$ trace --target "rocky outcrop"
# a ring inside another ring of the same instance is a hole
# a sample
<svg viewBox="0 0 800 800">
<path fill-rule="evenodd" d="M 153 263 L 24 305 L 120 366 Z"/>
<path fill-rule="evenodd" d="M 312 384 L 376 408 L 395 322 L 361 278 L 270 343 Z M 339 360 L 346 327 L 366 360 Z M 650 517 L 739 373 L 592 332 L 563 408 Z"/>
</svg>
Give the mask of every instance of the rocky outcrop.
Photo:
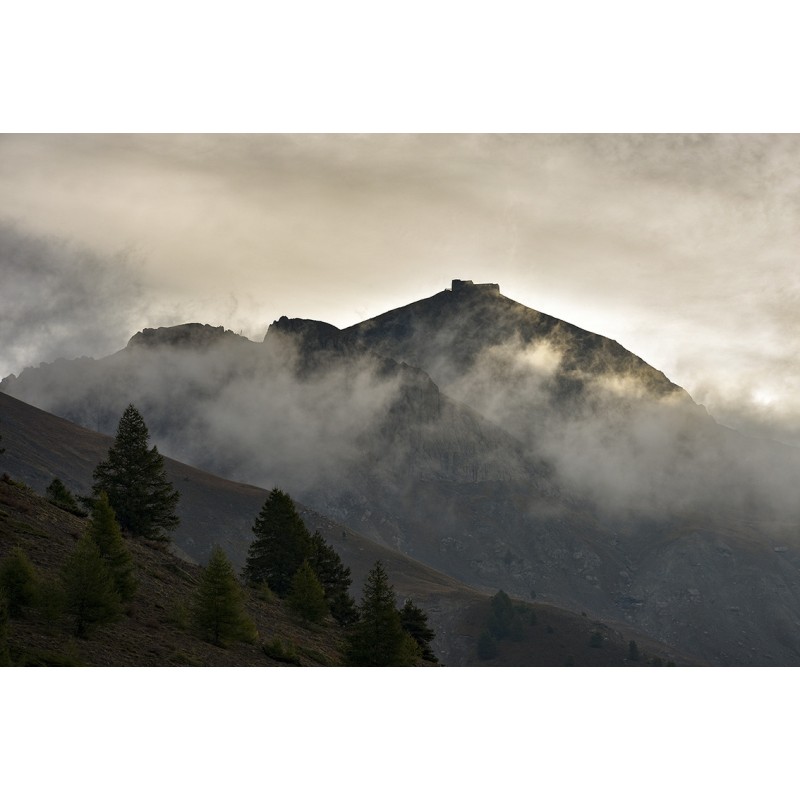
<svg viewBox="0 0 800 800">
<path fill-rule="evenodd" d="M 214 327 L 206 324 L 194 323 L 186 323 L 177 326 L 154 328 L 146 328 L 132 336 L 128 343 L 127 347 L 132 349 L 163 346 L 174 347 L 201 348 L 216 344 L 221 341 L 248 340 L 220 326 Z"/>
</svg>

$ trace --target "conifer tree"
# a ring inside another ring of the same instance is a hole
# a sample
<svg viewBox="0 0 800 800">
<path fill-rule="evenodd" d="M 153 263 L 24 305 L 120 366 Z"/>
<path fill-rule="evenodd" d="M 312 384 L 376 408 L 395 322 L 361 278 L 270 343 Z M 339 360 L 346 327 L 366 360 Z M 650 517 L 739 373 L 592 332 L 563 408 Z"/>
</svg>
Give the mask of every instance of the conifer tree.
<svg viewBox="0 0 800 800">
<path fill-rule="evenodd" d="M 430 662 L 439 663 L 430 645 L 436 634 L 428 624 L 428 618 L 424 611 L 415 605 L 411 599 L 407 599 L 399 612 L 402 625 L 404 629 L 415 641 L 419 647 L 423 658 Z"/>
<path fill-rule="evenodd" d="M 121 526 L 135 536 L 164 541 L 169 539 L 165 531 L 174 529 L 180 524 L 175 512 L 180 495 L 167 478 L 163 459 L 155 446 L 148 450 L 149 434 L 143 418 L 134 405 L 129 405 L 120 419 L 114 444 L 110 449 L 106 460 L 97 465 L 94 471 L 94 493 L 105 491 Z"/>
<path fill-rule="evenodd" d="M 356 621 L 358 617 L 358 612 L 354 601 L 349 592 L 352 581 L 350 567 L 345 567 L 336 551 L 328 544 L 319 532 L 315 531 L 311 538 L 311 553 L 309 562 L 323 588 L 330 612 L 334 619 L 342 626 L 346 626 Z"/>
<path fill-rule="evenodd" d="M 75 620 L 75 634 L 85 639 L 95 625 L 115 620 L 121 612 L 120 598 L 116 591 L 113 578 L 105 564 L 98 548 L 90 534 L 86 531 L 65 563 L 62 572 L 62 578 L 64 587 L 65 609 Z"/>
<path fill-rule="evenodd" d="M 382 563 L 378 561 L 368 575 L 365 581 L 360 609 L 360 619 L 353 627 L 348 639 L 347 662 L 353 666 L 412 666 L 420 655 L 419 649 L 413 639 L 403 628 L 397 608 L 395 594 Z"/>
<path fill-rule="evenodd" d="M 289 495 L 276 487 L 269 494 L 253 526 L 254 538 L 250 545 L 243 573 L 244 580 L 253 587 L 265 582 L 280 597 L 286 597 L 291 588 L 292 579 L 304 560 L 309 557 L 311 549 L 310 536 Z"/>
<path fill-rule="evenodd" d="M 219 546 L 214 546 L 208 563 L 203 571 L 200 583 L 195 594 L 192 610 L 193 621 L 195 632 L 201 637 L 215 645 L 224 647 L 230 641 L 254 642 L 258 635 L 255 625 L 245 611 L 243 593 L 231 564 L 224 552 Z"/>
<path fill-rule="evenodd" d="M 322 621 L 329 610 L 323 587 L 314 571 L 306 559 L 293 577 L 291 588 L 287 598 L 287 604 L 292 611 L 306 621 L 316 623 Z"/>
<path fill-rule="evenodd" d="M 97 546 L 106 565 L 113 578 L 115 587 L 122 601 L 129 601 L 134 596 L 137 586 L 132 558 L 123 538 L 114 511 L 109 502 L 106 492 L 101 491 L 93 507 L 91 518 L 87 530 Z"/>
<path fill-rule="evenodd" d="M 86 513 L 79 507 L 75 498 L 68 488 L 64 484 L 57 476 L 49 485 L 46 490 L 46 496 L 49 502 L 56 506 L 77 516 L 86 516 Z"/>
<path fill-rule="evenodd" d="M 11 617 L 20 617 L 25 606 L 32 606 L 36 598 L 37 588 L 37 580 L 35 570 L 26 553 L 17 546 L 0 563 L 0 593 L 4 593 L 7 603 L 8 612 Z"/>
</svg>

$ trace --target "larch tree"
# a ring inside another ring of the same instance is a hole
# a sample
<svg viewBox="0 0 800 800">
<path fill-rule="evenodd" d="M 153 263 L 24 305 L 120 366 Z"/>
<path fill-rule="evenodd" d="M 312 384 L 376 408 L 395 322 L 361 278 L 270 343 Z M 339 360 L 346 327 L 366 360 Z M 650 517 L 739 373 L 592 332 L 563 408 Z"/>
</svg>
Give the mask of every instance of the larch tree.
<svg viewBox="0 0 800 800">
<path fill-rule="evenodd" d="M 254 538 L 251 542 L 243 572 L 244 579 L 248 585 L 256 586 L 265 582 L 279 597 L 285 598 L 291 589 L 292 578 L 311 552 L 310 537 L 304 523 L 297 512 L 291 497 L 276 487 L 271 491 L 253 525 Z"/>
<path fill-rule="evenodd" d="M 192 619 L 195 631 L 199 636 L 215 645 L 223 647 L 230 641 L 254 642 L 258 635 L 254 622 L 246 613 L 242 588 L 237 581 L 234 569 L 224 552 L 219 546 L 215 546 L 208 563 L 204 570 L 194 597 L 192 608 Z"/>
<path fill-rule="evenodd" d="M 378 561 L 368 575 L 364 584 L 359 621 L 354 625 L 348 637 L 347 662 L 352 666 L 413 666 L 421 655 L 413 638 L 404 630 L 396 604 L 396 597 L 383 564 Z"/>
<path fill-rule="evenodd" d="M 149 433 L 141 413 L 131 403 L 124 412 L 119 422 L 114 445 L 109 449 L 108 458 L 95 467 L 93 491 L 97 494 L 104 490 L 121 526 L 132 535 L 156 540 L 169 541 L 165 532 L 179 526 L 179 519 L 175 512 L 180 495 L 168 480 L 163 459 L 155 446 L 148 449 Z"/>
<path fill-rule="evenodd" d="M 62 568 L 62 577 L 66 610 L 75 620 L 75 634 L 85 639 L 94 626 L 117 619 L 121 612 L 121 601 L 115 587 L 114 580 L 102 557 L 101 553 L 90 534 L 85 532 Z"/>
<path fill-rule="evenodd" d="M 329 611 L 323 587 L 314 571 L 307 560 L 302 564 L 293 577 L 290 591 L 287 597 L 287 606 L 304 621 L 316 623 L 321 622 Z"/>
<path fill-rule="evenodd" d="M 137 586 L 132 558 L 123 537 L 113 509 L 105 491 L 101 491 L 94 504 L 88 530 L 113 578 L 115 587 L 122 601 L 129 601 L 134 596 Z"/>
</svg>

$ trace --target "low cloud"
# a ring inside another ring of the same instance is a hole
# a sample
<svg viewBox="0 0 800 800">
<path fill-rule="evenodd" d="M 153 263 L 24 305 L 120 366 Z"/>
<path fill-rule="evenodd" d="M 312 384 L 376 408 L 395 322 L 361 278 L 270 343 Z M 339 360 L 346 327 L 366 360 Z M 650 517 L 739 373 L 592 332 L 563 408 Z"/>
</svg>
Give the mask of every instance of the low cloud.
<svg viewBox="0 0 800 800">
<path fill-rule="evenodd" d="M 3 276 L 3 290 L 0 294 L 0 339 L 3 343 L 0 359 L 0 372 L 3 376 L 38 362 L 89 355 L 104 355 L 123 346 L 142 314 L 144 303 L 142 288 L 136 277 L 135 257 L 130 253 L 122 252 L 104 257 L 63 239 L 33 235 L 4 220 L 0 225 L 0 272 Z"/>
</svg>

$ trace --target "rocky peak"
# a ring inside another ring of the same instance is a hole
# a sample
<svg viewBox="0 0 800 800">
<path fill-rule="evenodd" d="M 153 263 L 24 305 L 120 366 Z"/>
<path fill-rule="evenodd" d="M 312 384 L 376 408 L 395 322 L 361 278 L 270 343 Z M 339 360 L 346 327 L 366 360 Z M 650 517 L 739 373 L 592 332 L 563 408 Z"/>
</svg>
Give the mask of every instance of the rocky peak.
<svg viewBox="0 0 800 800">
<path fill-rule="evenodd" d="M 452 279 L 451 292 L 462 294 L 469 293 L 500 294 L 499 284 L 490 283 L 480 284 L 476 284 L 469 280 Z"/>
<path fill-rule="evenodd" d="M 291 319 L 283 315 L 282 317 L 270 325 L 265 337 L 265 342 L 271 335 L 280 334 L 296 338 L 302 349 L 315 349 L 332 347 L 337 342 L 340 331 L 337 327 L 327 323 L 315 320 L 296 318 Z"/>
<path fill-rule="evenodd" d="M 204 348 L 223 340 L 239 340 L 244 338 L 220 326 L 216 327 L 210 325 L 198 323 L 186 323 L 177 326 L 153 328 L 146 328 L 134 335 L 128 342 L 128 348 L 171 346 Z"/>
</svg>

